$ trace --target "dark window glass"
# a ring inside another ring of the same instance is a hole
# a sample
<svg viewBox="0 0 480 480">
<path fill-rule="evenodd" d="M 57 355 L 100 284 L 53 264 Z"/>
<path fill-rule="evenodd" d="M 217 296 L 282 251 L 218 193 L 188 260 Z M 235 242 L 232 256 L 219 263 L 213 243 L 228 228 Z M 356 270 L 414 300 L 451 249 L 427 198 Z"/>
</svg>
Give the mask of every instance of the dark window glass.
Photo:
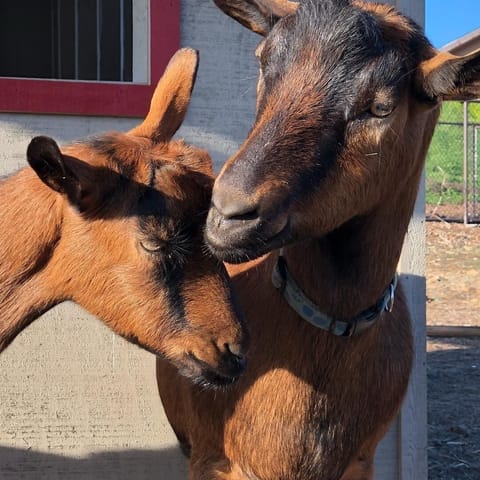
<svg viewBox="0 0 480 480">
<path fill-rule="evenodd" d="M 0 76 L 5 77 L 40 78 L 132 82 L 132 0 L 0 0 Z"/>
</svg>

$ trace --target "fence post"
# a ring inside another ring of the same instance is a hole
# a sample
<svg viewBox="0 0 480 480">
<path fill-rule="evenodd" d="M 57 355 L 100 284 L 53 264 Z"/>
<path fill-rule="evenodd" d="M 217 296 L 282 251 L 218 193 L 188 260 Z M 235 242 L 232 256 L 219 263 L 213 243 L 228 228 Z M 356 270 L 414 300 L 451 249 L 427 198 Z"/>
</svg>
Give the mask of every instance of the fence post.
<svg viewBox="0 0 480 480">
<path fill-rule="evenodd" d="M 425 173 L 423 173 L 421 183 L 413 215 L 405 241 L 398 269 L 402 276 L 402 281 L 408 300 L 413 322 L 413 329 L 415 345 L 415 359 L 409 387 L 399 418 L 399 427 L 397 441 L 398 476 L 399 480 L 417 480 L 426 479 L 428 475 L 427 460 L 426 366 L 426 291 L 425 268 Z M 389 0 L 400 10 L 415 20 L 418 24 L 423 26 L 425 21 L 425 0 Z"/>
</svg>

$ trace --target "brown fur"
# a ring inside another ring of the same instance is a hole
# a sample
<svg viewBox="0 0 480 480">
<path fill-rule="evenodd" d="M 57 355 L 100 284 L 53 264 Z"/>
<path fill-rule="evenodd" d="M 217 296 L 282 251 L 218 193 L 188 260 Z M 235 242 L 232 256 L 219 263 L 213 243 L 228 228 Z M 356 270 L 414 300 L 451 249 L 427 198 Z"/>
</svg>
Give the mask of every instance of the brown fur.
<svg viewBox="0 0 480 480">
<path fill-rule="evenodd" d="M 180 440 L 190 452 L 190 480 L 372 480 L 375 448 L 400 408 L 408 382 L 413 357 L 410 319 L 404 293 L 399 285 L 392 313 L 383 312 L 373 327 L 351 338 L 336 337 L 305 322 L 287 304 L 270 281 L 279 246 L 296 281 L 321 310 L 335 318 L 347 320 L 375 303 L 394 274 L 414 205 L 426 153 L 438 115 L 440 101 L 451 93 L 477 91 L 478 61 L 457 59 L 456 75 L 443 57 L 439 57 L 415 24 L 389 7 L 345 0 L 323 0 L 322 9 L 308 1 L 307 10 L 277 20 L 273 11 L 262 19 L 265 3 L 254 0 L 215 0 L 223 10 L 249 28 L 267 36 L 258 50 L 263 77 L 258 86 L 257 118 L 246 141 L 224 167 L 216 181 L 206 231 L 212 251 L 221 258 L 237 262 L 260 257 L 248 263 L 228 267 L 246 315 L 252 339 L 247 372 L 228 391 L 212 394 L 178 378 L 172 367 L 159 360 L 156 365 L 159 388 L 165 410 Z M 394 106 L 383 119 L 370 112 L 376 103 Z M 363 47 L 368 39 L 373 50 Z M 395 71 L 397 76 L 386 80 Z"/>
<path fill-rule="evenodd" d="M 170 138 L 180 125 L 188 105 L 196 71 L 197 55 L 193 50 L 181 50 L 172 60 L 156 90 L 150 111 L 144 123 L 127 134 L 111 133 L 67 146 L 61 151 L 52 139 L 37 136 L 28 147 L 28 160 L 33 168 L 25 168 L 0 183 L 0 202 L 2 206 L 2 228 L 0 235 L 0 351 L 6 348 L 19 332 L 46 310 L 65 300 L 73 300 L 98 317 L 115 332 L 172 362 L 195 381 L 208 383 L 229 382 L 242 371 L 246 334 L 233 301 L 229 282 L 224 267 L 205 251 L 202 235 L 213 182 L 211 161 L 207 153 Z"/>
</svg>

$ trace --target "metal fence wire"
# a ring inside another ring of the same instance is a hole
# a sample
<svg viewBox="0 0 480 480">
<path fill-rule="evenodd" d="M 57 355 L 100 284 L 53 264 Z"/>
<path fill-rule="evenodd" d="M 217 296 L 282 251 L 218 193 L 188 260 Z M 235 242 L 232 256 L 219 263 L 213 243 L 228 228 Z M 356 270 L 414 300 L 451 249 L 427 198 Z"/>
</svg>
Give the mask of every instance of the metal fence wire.
<svg viewBox="0 0 480 480">
<path fill-rule="evenodd" d="M 480 174 L 478 165 L 480 152 L 480 100 L 464 102 L 445 102 L 428 153 L 426 163 L 426 209 L 427 219 L 440 219 L 468 223 L 480 223 Z"/>
</svg>

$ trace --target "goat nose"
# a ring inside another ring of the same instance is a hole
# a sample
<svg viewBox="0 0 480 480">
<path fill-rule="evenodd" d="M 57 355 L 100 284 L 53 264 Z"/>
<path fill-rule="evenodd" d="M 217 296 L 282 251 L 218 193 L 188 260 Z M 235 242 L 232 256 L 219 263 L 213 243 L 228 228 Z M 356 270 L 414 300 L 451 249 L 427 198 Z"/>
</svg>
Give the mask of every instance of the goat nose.
<svg viewBox="0 0 480 480">
<path fill-rule="evenodd" d="M 256 203 L 246 194 L 235 188 L 214 188 L 212 196 L 212 205 L 224 219 L 237 220 L 252 220 L 258 217 L 258 211 Z"/>
<path fill-rule="evenodd" d="M 225 350 L 231 354 L 233 356 L 239 359 L 244 359 L 244 357 L 242 345 L 238 344 L 233 344 L 225 343 Z"/>
<path fill-rule="evenodd" d="M 234 344 L 224 343 L 225 353 L 226 358 L 227 356 L 229 364 L 232 366 L 239 369 L 241 372 L 245 368 L 246 362 L 246 356 L 244 355 L 242 346 L 239 344 Z"/>
</svg>

